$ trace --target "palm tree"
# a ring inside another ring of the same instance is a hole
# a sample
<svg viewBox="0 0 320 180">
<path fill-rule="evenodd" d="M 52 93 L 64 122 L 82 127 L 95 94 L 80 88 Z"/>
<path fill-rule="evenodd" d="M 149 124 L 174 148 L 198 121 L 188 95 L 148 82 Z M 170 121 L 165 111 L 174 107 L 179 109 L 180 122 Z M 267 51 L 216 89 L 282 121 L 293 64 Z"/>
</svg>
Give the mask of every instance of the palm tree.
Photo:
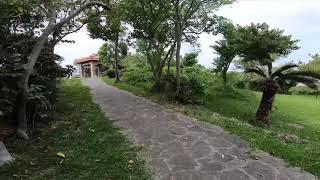
<svg viewBox="0 0 320 180">
<path fill-rule="evenodd" d="M 262 89 L 263 93 L 259 107 L 256 113 L 256 123 L 261 125 L 262 124 L 268 124 L 268 116 L 272 109 L 273 104 L 275 96 L 280 89 L 278 82 L 280 81 L 284 82 L 288 82 L 293 81 L 302 83 L 313 89 L 318 89 L 317 83 L 320 78 L 320 73 L 315 72 L 311 71 L 306 71 L 298 70 L 298 64 L 289 63 L 281 67 L 274 71 L 272 69 L 272 64 L 268 64 L 266 73 L 261 67 L 257 66 L 250 68 L 245 69 L 245 73 L 254 73 L 260 76 L 264 79 L 262 83 Z"/>
</svg>

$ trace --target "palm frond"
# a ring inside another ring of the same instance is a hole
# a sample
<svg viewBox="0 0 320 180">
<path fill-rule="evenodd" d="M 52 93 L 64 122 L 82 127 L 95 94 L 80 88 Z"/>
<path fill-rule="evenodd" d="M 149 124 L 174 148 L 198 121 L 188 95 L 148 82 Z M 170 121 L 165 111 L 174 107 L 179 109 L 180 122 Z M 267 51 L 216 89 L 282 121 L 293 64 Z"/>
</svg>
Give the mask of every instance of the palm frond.
<svg viewBox="0 0 320 180">
<path fill-rule="evenodd" d="M 318 80 L 314 78 L 306 76 L 291 75 L 287 74 L 279 74 L 279 77 L 282 79 L 286 80 L 290 80 L 302 83 L 313 89 L 318 89 L 318 85 L 317 84 Z"/>
<path fill-rule="evenodd" d="M 299 67 L 297 66 L 299 65 L 295 64 L 290 63 L 290 64 L 285 65 L 280 68 L 273 73 L 272 73 L 271 77 L 272 79 L 276 77 L 277 76 L 279 76 L 283 72 L 292 68 Z"/>
<path fill-rule="evenodd" d="M 263 77 L 265 78 L 268 76 L 263 72 L 264 71 L 259 68 L 247 68 L 249 69 L 245 69 L 245 73 L 254 73 Z"/>
<path fill-rule="evenodd" d="M 286 75 L 295 76 L 305 76 L 320 80 L 320 73 L 319 73 L 312 71 L 294 71 L 286 73 Z"/>
</svg>

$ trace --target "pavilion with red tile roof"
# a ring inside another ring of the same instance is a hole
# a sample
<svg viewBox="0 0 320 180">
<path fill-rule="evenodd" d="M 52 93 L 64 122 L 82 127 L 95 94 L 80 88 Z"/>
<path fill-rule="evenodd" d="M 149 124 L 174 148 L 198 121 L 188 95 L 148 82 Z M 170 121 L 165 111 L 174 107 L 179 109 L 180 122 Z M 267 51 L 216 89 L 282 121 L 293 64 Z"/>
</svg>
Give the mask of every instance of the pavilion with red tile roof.
<svg viewBox="0 0 320 180">
<path fill-rule="evenodd" d="M 99 62 L 99 58 L 98 54 L 93 54 L 87 57 L 84 57 L 77 59 L 74 60 L 74 66 L 75 64 L 78 68 L 78 72 L 80 77 L 89 77 L 100 76 L 101 70 L 101 63 Z"/>
</svg>

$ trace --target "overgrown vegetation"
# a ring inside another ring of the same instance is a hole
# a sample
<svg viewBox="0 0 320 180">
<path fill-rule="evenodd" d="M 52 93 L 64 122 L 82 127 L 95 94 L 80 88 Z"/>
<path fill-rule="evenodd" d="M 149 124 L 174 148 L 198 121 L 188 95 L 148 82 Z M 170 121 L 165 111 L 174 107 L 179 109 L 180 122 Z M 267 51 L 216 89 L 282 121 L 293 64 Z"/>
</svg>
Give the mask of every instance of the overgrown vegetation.
<svg viewBox="0 0 320 180">
<path fill-rule="evenodd" d="M 11 179 L 15 178 L 20 179 L 102 179 L 151 179 L 151 175 L 146 169 L 143 161 L 138 155 L 140 148 L 132 146 L 119 131 L 119 129 L 115 128 L 110 120 L 106 119 L 98 106 L 92 102 L 88 88 L 84 87 L 79 80 L 63 80 L 59 85 L 57 108 L 58 115 L 54 121 L 43 123 L 37 134 L 32 134 L 32 138 L 28 142 L 16 139 L 13 137 L 8 140 L 7 147 L 11 153 L 15 154 L 16 158 L 15 162 L 0 168 L 0 179 Z M 61 151 L 65 156 L 65 158 L 60 157 L 55 154 Z"/>
<path fill-rule="evenodd" d="M 33 106 L 30 111 L 29 105 L 32 99 L 37 101 L 37 105 L 41 105 L 40 109 L 44 109 L 49 112 L 51 104 L 47 102 L 54 89 L 55 83 L 55 79 L 61 77 L 61 72 L 66 71 L 55 64 L 57 59 L 54 55 L 54 48 L 56 44 L 62 41 L 65 36 L 78 30 L 85 24 L 88 17 L 84 11 L 91 8 L 97 14 L 104 10 L 110 10 L 108 4 L 98 1 L 62 1 L 58 0 L 38 1 L 31 0 L 21 1 L 4 0 L 0 2 L 0 6 L 2 10 L 0 14 L 0 38 L 1 88 L 1 95 L 13 91 L 8 97 L 1 98 L 1 110 L 0 116 L 1 120 L 12 120 L 17 133 L 24 139 L 29 139 L 28 134 L 28 123 L 34 119 L 33 117 L 37 116 L 38 106 Z M 39 92 L 35 97 L 29 97 L 36 92 Z M 72 68 L 67 69 L 68 74 Z M 8 83 L 9 80 L 15 80 Z M 5 108 L 9 105 L 11 108 Z M 6 109 L 4 113 L 2 109 Z M 39 82 L 32 82 L 35 80 Z M 51 83 L 50 85 L 45 83 Z"/>
</svg>

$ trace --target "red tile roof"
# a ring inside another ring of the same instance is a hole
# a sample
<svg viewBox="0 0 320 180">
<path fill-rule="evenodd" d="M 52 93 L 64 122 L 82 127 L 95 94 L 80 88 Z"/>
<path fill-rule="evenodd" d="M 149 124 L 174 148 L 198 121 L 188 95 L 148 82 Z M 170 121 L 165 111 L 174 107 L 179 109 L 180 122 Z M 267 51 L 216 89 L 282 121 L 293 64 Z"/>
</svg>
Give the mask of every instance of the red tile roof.
<svg viewBox="0 0 320 180">
<path fill-rule="evenodd" d="M 98 62 L 99 62 L 99 58 L 98 54 L 93 54 L 87 57 L 84 57 L 79 59 L 75 59 L 74 62 L 75 66 L 77 64 L 81 64 L 93 61 Z"/>
</svg>

